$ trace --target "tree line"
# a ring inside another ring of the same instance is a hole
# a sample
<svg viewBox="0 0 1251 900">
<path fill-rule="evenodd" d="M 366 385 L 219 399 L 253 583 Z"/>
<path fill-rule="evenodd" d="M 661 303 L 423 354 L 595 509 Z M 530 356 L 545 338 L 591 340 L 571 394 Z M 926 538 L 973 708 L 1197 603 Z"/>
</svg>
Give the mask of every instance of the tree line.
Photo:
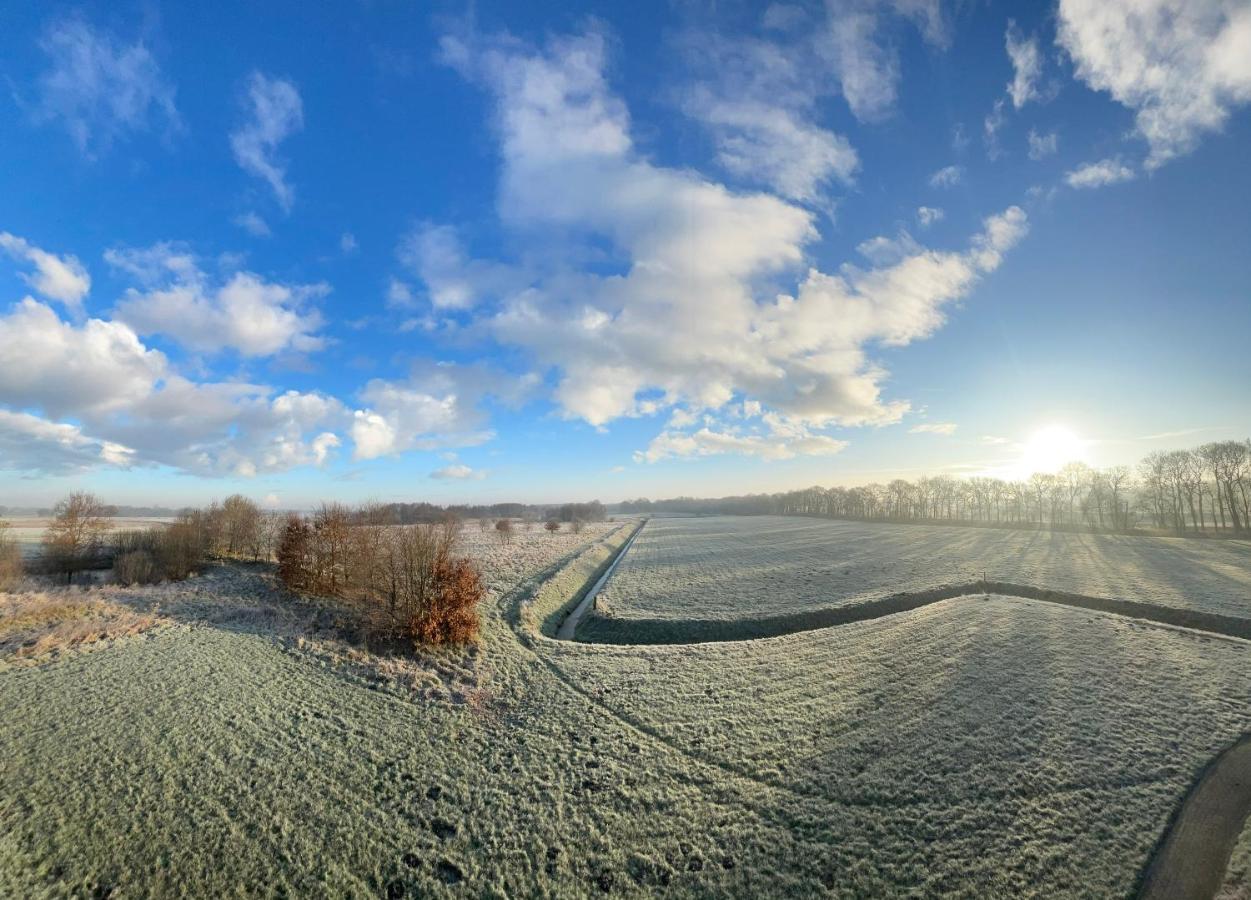
<svg viewBox="0 0 1251 900">
<path fill-rule="evenodd" d="M 1036 473 L 1019 480 L 979 477 L 958 478 L 944 475 L 850 487 L 814 487 L 781 493 L 702 499 L 684 497 L 654 501 L 643 499 L 627 501 L 617 507 L 623 512 L 669 512 L 686 514 L 799 515 L 839 518 L 1027 526 L 1125 532 L 1146 528 L 1181 533 L 1212 534 L 1244 534 L 1251 530 L 1251 440 L 1210 442 L 1194 449 L 1152 452 L 1135 467 L 1117 466 L 1100 469 L 1072 462 L 1055 473 Z"/>
</svg>

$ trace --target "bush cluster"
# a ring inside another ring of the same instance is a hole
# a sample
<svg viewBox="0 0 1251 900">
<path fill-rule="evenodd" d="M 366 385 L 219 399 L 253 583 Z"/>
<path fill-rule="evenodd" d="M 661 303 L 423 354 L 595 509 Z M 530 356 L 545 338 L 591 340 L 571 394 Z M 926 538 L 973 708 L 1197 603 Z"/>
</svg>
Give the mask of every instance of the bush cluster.
<svg viewBox="0 0 1251 900">
<path fill-rule="evenodd" d="M 128 585 L 157 583 L 163 581 L 184 579 L 199 569 L 211 554 L 211 547 L 198 513 L 185 513 L 168 526 L 141 530 L 128 530 L 117 532 L 112 536 L 113 564 L 114 577 L 119 583 Z"/>
<path fill-rule="evenodd" d="M 23 573 L 23 567 L 20 549 L 9 532 L 10 525 L 6 522 L 0 519 L 0 591 L 6 590 L 19 580 Z"/>
<path fill-rule="evenodd" d="M 336 504 L 325 504 L 310 517 L 291 514 L 285 523 L 277 549 L 278 575 L 290 589 L 344 599 L 360 610 L 374 639 L 415 644 L 465 643 L 476 638 L 480 624 L 477 606 L 486 590 L 479 574 L 468 560 L 456 555 L 460 523 L 402 526 L 390 525 L 376 507 L 351 510 Z"/>
</svg>

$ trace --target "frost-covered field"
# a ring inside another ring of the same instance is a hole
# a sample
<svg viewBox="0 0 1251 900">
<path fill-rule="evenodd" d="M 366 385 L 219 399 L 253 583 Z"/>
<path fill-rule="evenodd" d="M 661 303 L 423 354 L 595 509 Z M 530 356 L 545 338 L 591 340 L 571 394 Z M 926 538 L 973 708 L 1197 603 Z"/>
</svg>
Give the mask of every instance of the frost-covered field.
<svg viewBox="0 0 1251 900">
<path fill-rule="evenodd" d="M 675 647 L 592 647 L 548 643 L 544 648 L 569 679 L 588 686 L 602 703 L 688 755 L 808 798 L 819 798 L 826 814 L 796 826 L 822 836 L 825 860 L 833 869 L 859 868 L 873 892 L 967 893 L 988 896 L 1119 896 L 1128 892 L 1174 807 L 1202 766 L 1251 726 L 1251 646 L 1036 601 L 974 597 L 946 601 L 905 614 L 775 639 Z"/>
<path fill-rule="evenodd" d="M 577 534 L 521 530 L 508 545 L 469 526 L 462 541 L 491 586 L 479 645 L 400 660 L 376 657 L 337 638 L 335 606 L 286 596 L 267 567 L 219 566 L 186 583 L 133 589 L 110 586 L 65 593 L 162 619 L 152 629 L 52 656 L 0 662 L 0 896 L 454 896 L 970 896 L 1126 896 L 1169 814 L 1201 767 L 1251 723 L 1251 644 L 1204 637 L 1035 601 L 965 598 L 858 624 L 745 643 L 674 647 L 605 647 L 552 640 L 542 635 L 626 536 L 606 523 Z"/>
<path fill-rule="evenodd" d="M 737 619 L 788 614 L 874 598 L 893 593 L 989 579 L 1090 595 L 1251 617 L 1251 542 L 865 523 L 786 517 L 653 518 L 639 535 L 596 604 L 616 619 Z"/>
</svg>

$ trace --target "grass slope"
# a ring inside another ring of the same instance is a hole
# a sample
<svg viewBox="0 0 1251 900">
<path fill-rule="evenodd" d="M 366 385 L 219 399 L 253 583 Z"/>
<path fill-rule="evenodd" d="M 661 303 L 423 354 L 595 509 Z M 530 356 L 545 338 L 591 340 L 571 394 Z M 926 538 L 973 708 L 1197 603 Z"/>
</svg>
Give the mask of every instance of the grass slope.
<svg viewBox="0 0 1251 900">
<path fill-rule="evenodd" d="M 1036 601 L 994 597 L 958 599 L 870 622 L 752 642 L 645 648 L 544 644 L 554 663 L 612 709 L 690 756 L 829 804 L 829 816 L 821 824 L 830 863 L 840 870 L 856 857 L 896 891 L 932 894 L 969 891 L 1028 896 L 1114 896 L 1128 892 L 1180 798 L 1205 762 L 1251 727 L 1251 644 L 1193 634 Z"/>
</svg>

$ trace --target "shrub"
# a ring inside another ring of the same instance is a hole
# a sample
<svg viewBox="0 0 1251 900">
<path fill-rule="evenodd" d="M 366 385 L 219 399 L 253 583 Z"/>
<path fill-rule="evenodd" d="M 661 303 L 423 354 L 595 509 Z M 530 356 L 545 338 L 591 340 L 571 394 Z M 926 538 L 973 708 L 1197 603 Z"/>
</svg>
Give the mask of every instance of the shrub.
<svg viewBox="0 0 1251 900">
<path fill-rule="evenodd" d="M 559 531 L 561 526 L 560 522 L 554 519 L 546 521 L 544 528 L 550 533 L 555 533 Z"/>
<path fill-rule="evenodd" d="M 0 519 L 0 591 L 6 590 L 18 581 L 23 573 L 23 567 L 20 549 L 9 532 L 10 525 L 6 522 Z"/>
<path fill-rule="evenodd" d="M 127 530 L 115 533 L 111 539 L 114 579 L 122 584 L 145 584 L 168 580 L 183 580 L 199 569 L 208 555 L 206 536 L 195 513 L 189 513 L 167 526 L 141 530 Z"/>
<path fill-rule="evenodd" d="M 292 513 L 288 518 L 278 545 L 277 556 L 278 574 L 283 583 L 293 590 L 301 591 L 309 588 L 312 580 L 309 558 L 310 528 L 301 516 Z"/>
<path fill-rule="evenodd" d="M 126 551 L 114 557 L 113 568 L 115 580 L 124 585 L 143 584 L 149 584 L 162 580 L 157 565 L 150 552 L 142 549 Z"/>
<path fill-rule="evenodd" d="M 455 555 L 459 524 L 447 521 L 439 525 L 389 526 L 369 506 L 350 514 L 341 509 L 328 515 L 324 506 L 311 523 L 294 514 L 288 520 L 278 552 L 278 575 L 289 588 L 342 598 L 358 608 L 373 638 L 415 644 L 463 643 L 475 639 L 479 626 L 477 606 L 486 590 L 471 562 Z"/>
<path fill-rule="evenodd" d="M 477 605 L 485 592 L 481 577 L 475 567 L 465 558 L 440 559 L 434 566 L 432 590 L 428 600 L 405 625 L 405 636 L 423 644 L 462 644 L 473 640 L 478 634 L 480 623 Z"/>
</svg>

